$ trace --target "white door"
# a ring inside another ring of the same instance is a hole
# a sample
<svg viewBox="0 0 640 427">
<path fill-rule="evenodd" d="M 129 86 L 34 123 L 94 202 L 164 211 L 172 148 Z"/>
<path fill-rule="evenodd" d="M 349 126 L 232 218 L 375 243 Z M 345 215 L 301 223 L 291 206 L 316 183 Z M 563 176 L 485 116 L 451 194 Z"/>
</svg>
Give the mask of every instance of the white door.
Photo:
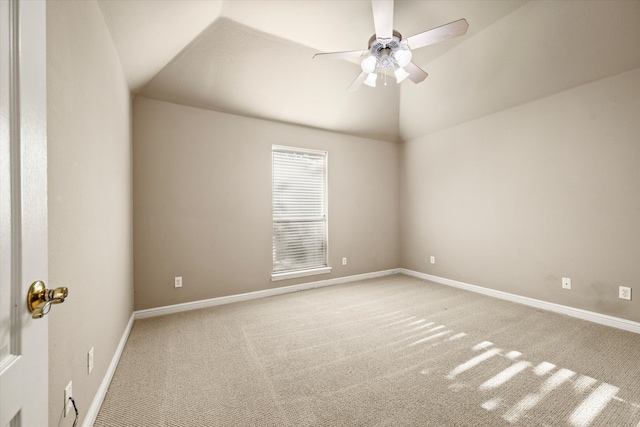
<svg viewBox="0 0 640 427">
<path fill-rule="evenodd" d="M 27 292 L 31 283 L 37 280 L 47 282 L 47 179 L 46 115 L 46 5 L 44 1 L 22 0 L 0 0 L 0 260 L 0 427 L 42 427 L 48 424 L 48 340 L 47 317 L 35 321 L 27 308 Z"/>
</svg>

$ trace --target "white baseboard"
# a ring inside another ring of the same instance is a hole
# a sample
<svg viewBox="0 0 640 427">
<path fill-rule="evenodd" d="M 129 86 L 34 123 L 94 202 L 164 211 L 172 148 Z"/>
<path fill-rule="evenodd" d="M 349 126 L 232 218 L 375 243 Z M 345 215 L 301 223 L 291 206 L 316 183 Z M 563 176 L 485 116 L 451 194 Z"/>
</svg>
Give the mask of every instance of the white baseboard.
<svg viewBox="0 0 640 427">
<path fill-rule="evenodd" d="M 84 420 L 83 427 L 92 427 L 103 401 L 117 366 L 135 319 L 141 319 L 209 307 L 311 289 L 396 274 L 402 274 L 466 290 L 477 293 L 558 313 L 631 332 L 640 333 L 640 323 L 598 313 L 534 299 L 478 286 L 402 268 L 394 269 L 325 280 L 222 297 L 137 311 L 133 312 L 102 382 L 96 394 Z"/>
<path fill-rule="evenodd" d="M 215 306 L 237 302 L 261 298 L 304 290 L 334 285 L 400 273 L 400 269 L 394 269 L 324 280 L 258 291 L 191 302 L 136 311 L 134 313 L 136 319 L 140 319 L 170 314 Z"/>
<path fill-rule="evenodd" d="M 640 323 L 616 317 L 548 302 L 495 290 L 423 273 L 401 268 L 399 273 L 450 286 L 513 302 L 522 304 L 554 312 L 612 327 L 636 333 L 640 333 Z"/>
<path fill-rule="evenodd" d="M 316 288 L 373 278 L 399 273 L 400 269 L 394 269 L 325 280 L 241 294 L 192 302 L 144 310 L 134 311 L 131 316 L 105 375 L 83 422 L 82 427 L 92 427 L 105 397 L 132 328 L 135 319 L 139 319 L 209 307 L 236 302 L 243 301 Z"/>
<path fill-rule="evenodd" d="M 82 425 L 84 427 L 92 427 L 95 421 L 106 394 L 118 364 L 128 338 L 134 322 L 134 313 L 132 313 L 110 363 L 104 377 L 88 410 Z"/>
</svg>

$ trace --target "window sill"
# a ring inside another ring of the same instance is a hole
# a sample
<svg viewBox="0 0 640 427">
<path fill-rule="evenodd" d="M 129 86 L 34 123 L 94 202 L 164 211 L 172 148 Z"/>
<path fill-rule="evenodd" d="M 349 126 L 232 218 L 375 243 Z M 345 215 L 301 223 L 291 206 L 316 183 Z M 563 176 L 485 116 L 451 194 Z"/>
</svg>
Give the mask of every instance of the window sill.
<svg viewBox="0 0 640 427">
<path fill-rule="evenodd" d="M 271 276 L 271 281 L 276 281 L 296 278 L 314 275 L 330 273 L 333 269 L 330 267 L 324 267 L 315 269 L 292 271 L 291 272 L 273 273 Z"/>
</svg>

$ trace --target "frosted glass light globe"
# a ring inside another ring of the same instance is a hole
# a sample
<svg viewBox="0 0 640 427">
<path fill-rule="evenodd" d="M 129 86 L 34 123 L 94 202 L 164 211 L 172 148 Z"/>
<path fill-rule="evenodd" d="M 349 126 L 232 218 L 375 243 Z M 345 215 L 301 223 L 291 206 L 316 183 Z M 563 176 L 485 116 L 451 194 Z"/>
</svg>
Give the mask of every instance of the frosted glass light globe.
<svg viewBox="0 0 640 427">
<path fill-rule="evenodd" d="M 407 71 L 400 67 L 398 67 L 394 72 L 398 84 L 399 84 L 410 75 L 409 74 Z"/>
<path fill-rule="evenodd" d="M 371 87 L 376 87 L 377 74 L 375 73 L 370 73 L 365 80 L 364 83 L 365 84 Z"/>
<path fill-rule="evenodd" d="M 405 66 L 411 61 L 412 55 L 411 51 L 408 49 L 400 49 L 394 52 L 394 57 L 396 61 L 396 62 L 400 67 L 404 67 Z"/>
<path fill-rule="evenodd" d="M 375 72 L 376 67 L 377 63 L 377 58 L 374 56 L 369 56 L 362 60 L 361 65 L 362 70 L 367 73 L 371 73 Z"/>
</svg>

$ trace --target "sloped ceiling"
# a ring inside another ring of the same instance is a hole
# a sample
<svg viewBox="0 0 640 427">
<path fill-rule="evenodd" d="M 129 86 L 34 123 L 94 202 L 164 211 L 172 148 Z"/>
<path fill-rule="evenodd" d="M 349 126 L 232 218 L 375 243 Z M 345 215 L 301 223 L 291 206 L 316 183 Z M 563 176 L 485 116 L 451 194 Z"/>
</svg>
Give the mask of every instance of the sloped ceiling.
<svg viewBox="0 0 640 427">
<path fill-rule="evenodd" d="M 376 91 L 346 92 L 345 87 L 356 74 L 356 65 L 342 61 L 312 61 L 313 49 L 267 34 L 225 18 L 219 18 L 144 87 L 140 93 L 147 97 L 231 113 L 334 130 L 340 132 L 396 141 L 398 132 L 398 89 L 395 83 Z"/>
<path fill-rule="evenodd" d="M 122 0 L 98 0 L 133 93 L 160 100 L 253 117 L 296 124 L 389 141 L 406 140 L 594 80 L 640 66 L 640 50 L 636 46 L 640 38 L 640 1 L 600 1 L 584 2 L 562 1 L 486 0 L 435 1 L 395 0 L 393 26 L 406 37 L 463 17 L 471 24 L 467 35 L 414 51 L 414 61 L 431 75 L 419 86 L 407 81 L 398 86 L 390 75 L 386 84 L 347 93 L 346 88 L 360 72 L 358 63 L 312 59 L 315 52 L 365 49 L 367 41 L 374 32 L 370 1 L 366 0 L 308 0 L 304 1 L 244 0 Z"/>
<path fill-rule="evenodd" d="M 431 75 L 422 84 L 412 88 L 403 86 L 401 94 L 400 119 L 401 139 L 407 141 L 458 124 L 620 73 L 640 67 L 640 1 L 545 1 L 530 2 L 475 36 L 468 39 L 428 64 Z"/>
<path fill-rule="evenodd" d="M 156 0 L 100 0 L 99 4 L 117 50 L 130 88 L 135 93 L 142 87 L 161 69 L 215 19 L 220 13 L 223 4 L 222 0 L 217 1 L 211 0 L 204 1 L 199 0 L 162 1 Z"/>
</svg>

